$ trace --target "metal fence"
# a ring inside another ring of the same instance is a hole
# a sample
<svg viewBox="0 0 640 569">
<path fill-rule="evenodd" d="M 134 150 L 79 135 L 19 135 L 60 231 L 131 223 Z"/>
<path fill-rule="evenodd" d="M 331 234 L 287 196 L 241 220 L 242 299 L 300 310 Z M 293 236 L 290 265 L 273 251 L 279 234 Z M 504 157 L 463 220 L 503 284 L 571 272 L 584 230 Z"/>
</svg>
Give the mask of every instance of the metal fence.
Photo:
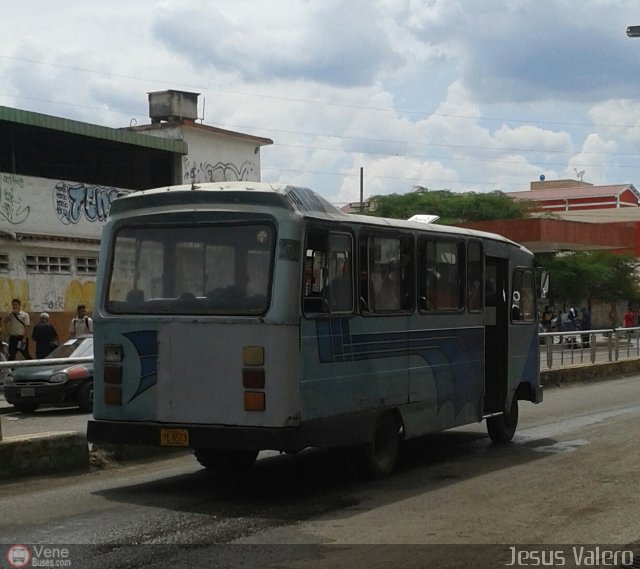
<svg viewBox="0 0 640 569">
<path fill-rule="evenodd" d="M 617 328 L 582 331 L 556 332 L 539 333 L 540 343 L 540 354 L 541 370 L 573 365 L 589 365 L 598 363 L 618 361 L 622 359 L 640 357 L 640 326 L 630 328 Z"/>
</svg>

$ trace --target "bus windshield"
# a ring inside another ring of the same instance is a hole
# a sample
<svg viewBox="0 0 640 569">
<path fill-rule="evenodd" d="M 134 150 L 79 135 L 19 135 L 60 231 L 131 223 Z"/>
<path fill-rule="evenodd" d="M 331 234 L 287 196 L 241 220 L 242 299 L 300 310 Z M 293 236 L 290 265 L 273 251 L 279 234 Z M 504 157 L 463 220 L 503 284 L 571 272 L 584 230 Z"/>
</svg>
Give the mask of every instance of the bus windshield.
<svg viewBox="0 0 640 569">
<path fill-rule="evenodd" d="M 107 310 L 113 313 L 255 315 L 264 313 L 268 307 L 275 239 L 275 228 L 268 224 L 226 224 L 205 225 L 123 226 L 114 235 L 106 303 Z"/>
</svg>

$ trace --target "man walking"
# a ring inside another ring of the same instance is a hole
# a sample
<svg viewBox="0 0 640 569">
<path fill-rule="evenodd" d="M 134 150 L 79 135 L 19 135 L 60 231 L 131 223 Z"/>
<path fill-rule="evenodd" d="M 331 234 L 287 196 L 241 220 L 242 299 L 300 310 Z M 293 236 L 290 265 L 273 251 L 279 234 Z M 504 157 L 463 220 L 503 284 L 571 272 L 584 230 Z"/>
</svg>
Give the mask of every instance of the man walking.
<svg viewBox="0 0 640 569">
<path fill-rule="evenodd" d="M 9 361 L 15 360 L 18 352 L 21 353 L 24 359 L 32 359 L 29 353 L 29 335 L 30 321 L 29 314 L 21 309 L 21 300 L 15 297 L 12 301 L 12 310 L 3 319 L 3 323 L 7 332 L 9 337 L 8 350 L 8 357 Z"/>
<path fill-rule="evenodd" d="M 77 306 L 76 316 L 72 320 L 70 324 L 69 331 L 71 337 L 77 337 L 86 334 L 92 334 L 93 330 L 92 320 L 86 313 L 86 306 L 82 304 Z"/>
<path fill-rule="evenodd" d="M 32 338 L 36 344 L 36 359 L 42 359 L 52 352 L 57 345 L 57 333 L 54 327 L 49 321 L 49 314 L 45 312 L 40 314 L 39 323 L 34 326 L 32 334 Z"/>
</svg>

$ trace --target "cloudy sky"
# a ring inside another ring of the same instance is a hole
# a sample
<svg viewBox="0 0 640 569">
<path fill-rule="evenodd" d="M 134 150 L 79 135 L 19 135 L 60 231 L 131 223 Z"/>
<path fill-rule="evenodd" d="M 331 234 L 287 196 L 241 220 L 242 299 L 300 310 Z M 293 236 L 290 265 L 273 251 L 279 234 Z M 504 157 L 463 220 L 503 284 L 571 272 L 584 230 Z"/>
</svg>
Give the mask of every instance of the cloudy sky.
<svg viewBox="0 0 640 569">
<path fill-rule="evenodd" d="M 43 0 L 21 0 L 4 9 L 0 50 L 0 105 L 115 127 L 149 123 L 147 92 L 170 89 L 200 92 L 199 111 L 206 124 L 274 139 L 274 145 L 262 149 L 262 180 L 310 186 L 335 203 L 359 200 L 360 168 L 364 173 L 364 195 L 409 192 L 416 186 L 474 192 L 526 190 L 543 173 L 547 179 L 582 177 L 593 184 L 633 183 L 640 188 L 640 40 L 626 37 L 627 25 L 640 25 L 639 0 L 121 0 L 48 2 Z"/>
</svg>

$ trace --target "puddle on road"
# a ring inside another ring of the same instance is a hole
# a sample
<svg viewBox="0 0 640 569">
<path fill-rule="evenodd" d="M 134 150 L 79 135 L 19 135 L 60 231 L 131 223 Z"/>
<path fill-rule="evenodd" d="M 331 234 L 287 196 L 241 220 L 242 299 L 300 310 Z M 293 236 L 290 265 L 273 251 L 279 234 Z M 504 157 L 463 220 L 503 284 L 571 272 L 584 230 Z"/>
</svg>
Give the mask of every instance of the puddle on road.
<svg viewBox="0 0 640 569">
<path fill-rule="evenodd" d="M 640 405 L 620 409 L 571 418 L 535 427 L 527 428 L 518 431 L 514 440 L 524 443 L 531 442 L 542 439 L 556 438 L 559 436 L 574 432 L 580 429 L 601 423 L 609 419 L 623 415 L 640 411 Z"/>
<path fill-rule="evenodd" d="M 588 439 L 577 439 L 555 442 L 551 444 L 542 444 L 535 446 L 536 442 L 541 443 L 556 439 L 586 427 L 592 426 L 623 415 L 640 411 L 640 406 L 636 405 L 630 407 L 562 420 L 548 424 L 520 430 L 514 438 L 514 442 L 522 443 L 536 452 L 549 453 L 565 453 L 572 452 L 583 446 L 590 444 Z"/>
<path fill-rule="evenodd" d="M 531 447 L 532 451 L 544 453 L 567 453 L 575 451 L 580 447 L 590 444 L 590 441 L 583 439 L 574 439 L 576 440 L 562 441 L 558 442 L 552 445 L 541 446 L 537 447 Z"/>
</svg>

